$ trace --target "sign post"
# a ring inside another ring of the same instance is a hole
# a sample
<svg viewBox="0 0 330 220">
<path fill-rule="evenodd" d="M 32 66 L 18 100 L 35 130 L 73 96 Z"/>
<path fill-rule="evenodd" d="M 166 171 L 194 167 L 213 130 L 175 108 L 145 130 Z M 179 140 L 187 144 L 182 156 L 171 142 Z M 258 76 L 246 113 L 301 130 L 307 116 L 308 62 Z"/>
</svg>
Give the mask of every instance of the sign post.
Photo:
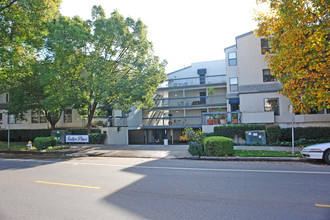
<svg viewBox="0 0 330 220">
<path fill-rule="evenodd" d="M 290 111 L 292 122 L 292 153 L 294 156 L 294 115 L 293 106 L 291 103 L 290 107 Z"/>
</svg>

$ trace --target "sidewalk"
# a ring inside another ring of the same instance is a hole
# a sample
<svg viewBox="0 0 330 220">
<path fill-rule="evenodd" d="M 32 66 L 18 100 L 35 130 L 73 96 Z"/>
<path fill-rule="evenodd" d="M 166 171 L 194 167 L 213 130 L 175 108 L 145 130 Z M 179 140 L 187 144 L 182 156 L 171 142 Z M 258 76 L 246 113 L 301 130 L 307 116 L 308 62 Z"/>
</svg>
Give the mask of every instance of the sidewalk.
<svg viewBox="0 0 330 220">
<path fill-rule="evenodd" d="M 208 160 L 231 161 L 303 161 L 307 159 L 301 158 L 279 157 L 202 157 L 192 156 L 188 151 L 188 145 L 79 145 L 75 146 L 71 146 L 71 150 L 76 151 L 69 156 L 82 156 L 86 155 L 91 156 L 116 157 L 128 157 L 147 158 L 170 159 L 197 159 Z M 290 147 L 266 146 L 234 146 L 234 149 L 245 150 L 263 150 L 286 151 L 290 151 L 293 149 Z M 301 148 L 295 148 L 295 151 L 301 151 Z"/>
<path fill-rule="evenodd" d="M 197 159 L 208 160 L 231 161 L 304 161 L 307 159 L 301 158 L 279 157 L 202 157 L 192 156 L 188 151 L 188 145 L 91 145 L 71 145 L 70 149 L 62 150 L 58 151 L 64 153 L 66 157 L 100 156 L 101 157 L 129 157 L 140 158 L 175 159 Z M 286 151 L 292 151 L 291 147 L 262 146 L 234 146 L 234 149 L 245 150 L 263 150 Z M 41 155 L 47 155 L 47 153 L 35 152 L 24 152 L 24 154 Z M 301 148 L 295 148 L 295 151 L 301 151 Z M 0 153 L 5 153 L 9 151 L 0 151 Z M 20 152 L 10 152 L 16 154 L 20 154 Z"/>
</svg>

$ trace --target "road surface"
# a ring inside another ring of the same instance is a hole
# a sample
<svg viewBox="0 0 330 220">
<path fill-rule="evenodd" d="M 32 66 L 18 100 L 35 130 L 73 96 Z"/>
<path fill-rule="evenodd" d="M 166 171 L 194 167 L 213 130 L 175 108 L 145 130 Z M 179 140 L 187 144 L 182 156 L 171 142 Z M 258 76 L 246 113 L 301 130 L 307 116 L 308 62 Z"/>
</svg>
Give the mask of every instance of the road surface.
<svg viewBox="0 0 330 220">
<path fill-rule="evenodd" d="M 90 158 L 86 157 L 67 160 L 34 160 L 0 159 L 0 220 L 15 219 L 172 219 L 307 219 L 330 219 L 330 166 L 323 164 L 297 163 L 239 162 L 229 162 L 182 160 L 159 160 L 135 158 Z"/>
</svg>

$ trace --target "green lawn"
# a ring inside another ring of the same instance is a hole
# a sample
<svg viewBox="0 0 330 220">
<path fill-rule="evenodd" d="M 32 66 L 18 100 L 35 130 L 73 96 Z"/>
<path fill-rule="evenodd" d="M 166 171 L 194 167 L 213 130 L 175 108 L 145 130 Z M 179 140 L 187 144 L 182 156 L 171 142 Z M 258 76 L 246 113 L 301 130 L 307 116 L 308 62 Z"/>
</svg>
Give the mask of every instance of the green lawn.
<svg viewBox="0 0 330 220">
<path fill-rule="evenodd" d="M 28 147 L 26 146 L 27 142 L 26 144 L 16 143 L 10 143 L 10 148 L 8 148 L 8 142 L 1 142 L 0 140 L 0 150 L 11 150 L 26 151 L 28 150 Z"/>
<path fill-rule="evenodd" d="M 294 153 L 296 154 L 292 155 L 291 151 L 277 151 L 259 150 L 235 150 L 235 152 L 236 156 L 243 157 L 301 157 L 301 156 L 300 152 L 296 152 Z"/>
</svg>

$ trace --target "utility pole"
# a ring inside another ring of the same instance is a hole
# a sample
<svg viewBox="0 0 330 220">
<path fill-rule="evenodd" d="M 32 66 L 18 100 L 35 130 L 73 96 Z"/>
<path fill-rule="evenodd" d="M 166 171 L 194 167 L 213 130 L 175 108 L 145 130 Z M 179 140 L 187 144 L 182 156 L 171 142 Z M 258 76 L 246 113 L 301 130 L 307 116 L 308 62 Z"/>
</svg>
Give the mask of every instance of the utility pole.
<svg viewBox="0 0 330 220">
<path fill-rule="evenodd" d="M 294 156 L 294 115 L 293 106 L 291 103 L 290 107 L 290 111 L 292 122 L 292 153 Z"/>
</svg>

